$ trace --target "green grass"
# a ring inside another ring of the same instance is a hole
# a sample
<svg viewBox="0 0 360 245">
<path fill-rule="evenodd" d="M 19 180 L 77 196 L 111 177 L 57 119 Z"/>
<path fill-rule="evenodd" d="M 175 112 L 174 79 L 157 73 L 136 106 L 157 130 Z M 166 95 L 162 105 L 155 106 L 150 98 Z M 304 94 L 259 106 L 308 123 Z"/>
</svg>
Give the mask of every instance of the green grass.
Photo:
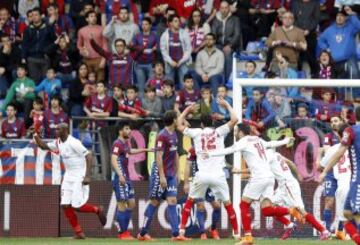
<svg viewBox="0 0 360 245">
<path fill-rule="evenodd" d="M 140 244 L 140 242 L 136 241 L 131 242 L 127 241 L 121 241 L 117 239 L 113 238 L 88 238 L 85 240 L 74 240 L 70 238 L 0 238 L 0 244 L 5 245 L 16 245 L 20 244 L 33 245 L 62 245 L 75 244 L 98 245 L 127 244 Z M 333 240 L 322 242 L 318 240 L 296 239 L 290 239 L 285 241 L 281 241 L 276 239 L 257 239 L 255 244 L 258 245 L 310 245 L 314 244 L 333 245 L 341 244 L 344 245 L 353 244 L 351 241 L 345 242 Z M 231 239 L 223 239 L 220 241 L 216 241 L 212 240 L 202 241 L 198 239 L 195 239 L 189 242 L 177 242 L 176 243 L 193 245 L 194 244 L 217 244 L 222 245 L 233 244 L 236 242 Z M 174 244 L 175 242 L 172 242 L 168 239 L 159 239 L 154 242 L 147 242 L 141 244 Z"/>
</svg>

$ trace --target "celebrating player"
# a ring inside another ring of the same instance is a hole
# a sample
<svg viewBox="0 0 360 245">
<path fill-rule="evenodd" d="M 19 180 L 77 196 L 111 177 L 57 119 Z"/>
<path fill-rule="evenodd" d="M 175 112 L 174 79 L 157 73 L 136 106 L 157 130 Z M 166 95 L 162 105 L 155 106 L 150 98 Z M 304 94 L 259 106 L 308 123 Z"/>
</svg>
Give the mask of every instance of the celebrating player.
<svg viewBox="0 0 360 245">
<path fill-rule="evenodd" d="M 106 225 L 106 217 L 104 214 L 102 207 L 98 207 L 87 203 L 90 189 L 89 186 L 91 173 L 92 155 L 82 144 L 80 141 L 69 134 L 68 124 L 64 123 L 60 123 L 55 128 L 59 138 L 49 143 L 43 142 L 36 132 L 33 136 L 36 143 L 41 149 L 56 152 L 62 157 L 65 165 L 65 172 L 61 187 L 61 205 L 67 218 L 75 233 L 75 239 L 84 239 L 85 236 L 79 223 L 75 212 L 74 211 L 97 214 L 102 225 Z"/>
<path fill-rule="evenodd" d="M 266 142 L 257 136 L 249 136 L 251 130 L 249 124 L 239 123 L 235 129 L 235 137 L 237 141 L 233 146 L 223 149 L 202 154 L 204 158 L 211 157 L 222 156 L 233 153 L 238 151 L 242 152 L 244 158 L 250 170 L 251 177 L 243 192 L 242 200 L 240 204 L 242 223 L 245 235 L 238 244 L 241 245 L 249 245 L 253 244 L 253 238 L 251 232 L 251 223 L 250 206 L 253 201 L 261 199 L 262 214 L 265 216 L 274 216 L 279 221 L 285 225 L 289 225 L 290 221 L 286 218 L 284 216 L 289 214 L 299 220 L 303 218 L 301 214 L 297 208 L 287 208 L 279 206 L 273 207 L 271 201 L 273 194 L 275 180 L 268 163 L 268 158 L 265 149 L 271 147 L 275 147 L 287 144 L 291 142 L 294 138 L 286 138 L 281 141 L 276 141 Z M 233 170 L 234 174 L 239 171 Z"/>
<path fill-rule="evenodd" d="M 319 177 L 319 183 L 323 182 L 327 173 L 336 165 L 346 152 L 348 150 L 350 150 L 349 154 L 350 158 L 352 173 L 351 177 L 350 190 L 347 196 L 344 207 L 344 215 L 347 220 L 344 226 L 346 231 L 352 239 L 356 244 L 360 244 L 360 204 L 358 200 L 358 196 L 360 196 L 360 173 L 358 164 L 360 160 L 360 125 L 357 123 L 360 123 L 360 107 L 358 106 L 355 110 L 357 124 L 353 126 L 348 127 L 344 130 L 339 149 L 335 153 L 328 162 L 328 164 L 325 168 L 322 173 Z"/>
<path fill-rule="evenodd" d="M 159 132 L 156 142 L 156 163 L 153 164 L 150 183 L 150 203 L 148 204 L 144 214 L 145 218 L 144 223 L 138 236 L 139 241 L 151 241 L 152 239 L 148 232 L 154 214 L 159 204 L 161 199 L 166 199 L 168 204 L 167 211 L 168 219 L 170 223 L 172 232 L 172 241 L 185 241 L 189 239 L 179 234 L 179 224 L 177 211 L 176 207 L 177 203 L 177 199 L 178 171 L 178 166 L 179 162 L 177 150 L 178 139 L 177 138 L 176 129 L 177 113 L 174 111 L 167 111 L 162 118 L 165 125 L 165 128 Z"/>
<path fill-rule="evenodd" d="M 150 150 L 146 149 L 131 149 L 128 141 L 131 131 L 129 123 L 125 122 L 120 124 L 119 129 L 119 135 L 118 139 L 114 141 L 112 148 L 111 162 L 113 170 L 112 184 L 116 197 L 118 204 L 117 206 L 118 210 L 116 215 L 116 219 L 120 227 L 120 232 L 117 238 L 124 240 L 131 240 L 135 239 L 133 238 L 128 230 L 128 226 L 130 221 L 133 208 L 135 207 L 134 190 L 132 183 L 129 177 L 128 164 L 128 154 L 135 154 L 145 152 Z"/>
<path fill-rule="evenodd" d="M 192 207 L 196 199 L 201 198 L 205 198 L 206 191 L 210 188 L 213 192 L 216 199 L 223 202 L 233 229 L 234 237 L 237 238 L 239 233 L 236 215 L 230 200 L 229 190 L 224 171 L 225 163 L 225 159 L 224 155 L 219 157 L 212 157 L 208 159 L 197 158 L 198 169 L 189 192 L 189 196 L 184 206 L 182 214 L 180 230 L 180 234 L 185 234 L 185 227 Z M 195 110 L 195 105 L 189 106 L 183 111 L 178 120 L 178 130 L 187 136 L 191 137 L 194 141 L 194 143 L 196 154 L 206 151 L 220 150 L 224 149 L 224 138 L 231 130 L 237 122 L 237 118 L 236 114 L 230 105 L 223 99 L 219 99 L 219 104 L 230 112 L 230 121 L 227 123 L 217 128 L 213 128 L 211 116 L 205 115 L 201 115 L 201 122 L 202 128 L 198 128 L 192 129 L 185 126 L 184 123 L 186 115 Z"/>
<path fill-rule="evenodd" d="M 306 221 L 312 225 L 316 230 L 320 232 L 320 240 L 327 240 L 330 236 L 330 232 L 323 226 L 318 222 L 312 214 L 306 212 L 302 197 L 299 183 L 294 177 L 291 171 L 293 171 L 297 176 L 300 181 L 302 178 L 297 169 L 294 163 L 288 159 L 284 157 L 279 153 L 275 152 L 270 148 L 267 153 L 271 170 L 277 180 L 278 186 L 272 199 L 272 202 L 277 205 L 283 205 L 286 207 L 295 207 L 299 209 L 305 219 L 299 221 L 303 223 Z M 290 237 L 292 231 L 294 227 L 292 223 L 287 225 L 286 230 L 282 238 L 284 240 Z"/>
<path fill-rule="evenodd" d="M 220 218 L 221 209 L 220 202 L 217 201 L 211 189 L 207 189 L 205 200 L 211 204 L 213 208 L 211 228 L 210 227 L 210 232 L 213 239 L 217 240 L 221 239 L 220 238 L 219 234 L 216 228 L 217 223 Z M 191 178 L 195 176 L 198 169 L 196 156 L 195 149 L 191 148 L 188 153 L 187 165 L 185 169 L 184 180 L 184 190 L 185 194 L 188 194 L 191 187 L 189 186 L 194 182 L 189 182 L 190 174 L 191 172 Z M 204 198 L 199 198 L 201 199 L 196 200 L 196 206 L 197 208 L 196 213 L 197 221 L 199 226 L 200 234 L 200 238 L 206 241 L 207 237 L 205 230 L 205 213 Z"/>
</svg>

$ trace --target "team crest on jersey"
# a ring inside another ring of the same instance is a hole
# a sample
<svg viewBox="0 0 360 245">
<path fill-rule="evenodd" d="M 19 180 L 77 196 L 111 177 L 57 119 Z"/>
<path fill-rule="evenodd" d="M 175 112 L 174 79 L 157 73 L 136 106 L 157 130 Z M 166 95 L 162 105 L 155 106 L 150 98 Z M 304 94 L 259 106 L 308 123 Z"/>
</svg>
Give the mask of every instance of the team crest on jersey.
<svg viewBox="0 0 360 245">
<path fill-rule="evenodd" d="M 337 43 L 341 43 L 343 40 L 343 35 L 337 35 L 335 36 L 336 40 Z"/>
<path fill-rule="evenodd" d="M 117 154 L 119 152 L 119 148 L 118 147 L 114 147 L 114 148 L 113 152 Z"/>
<path fill-rule="evenodd" d="M 157 147 L 161 148 L 163 146 L 163 142 L 162 141 L 158 141 Z"/>
<path fill-rule="evenodd" d="M 343 139 L 342 137 L 343 141 L 347 142 L 349 139 L 349 133 L 345 131 L 344 133 L 343 131 Z"/>
</svg>

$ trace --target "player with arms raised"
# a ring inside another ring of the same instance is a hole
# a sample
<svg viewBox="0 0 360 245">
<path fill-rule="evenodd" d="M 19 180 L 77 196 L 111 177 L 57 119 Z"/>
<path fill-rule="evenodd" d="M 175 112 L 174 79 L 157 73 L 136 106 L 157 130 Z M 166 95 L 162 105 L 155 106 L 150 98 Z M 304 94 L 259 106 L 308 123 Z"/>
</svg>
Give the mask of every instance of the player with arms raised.
<svg viewBox="0 0 360 245">
<path fill-rule="evenodd" d="M 61 205 L 67 218 L 75 233 L 75 239 L 84 239 L 85 237 L 76 215 L 75 211 L 89 213 L 93 213 L 97 214 L 102 225 L 106 225 L 106 218 L 102 208 L 87 203 L 90 189 L 89 186 L 91 176 L 92 154 L 84 147 L 80 141 L 69 134 L 68 124 L 64 123 L 60 123 L 55 128 L 56 131 L 59 138 L 51 142 L 47 143 L 43 142 L 36 132 L 33 136 L 37 145 L 42 149 L 58 153 L 62 158 L 65 165 L 65 174 L 61 186 Z"/>
<path fill-rule="evenodd" d="M 207 159 L 197 158 L 198 171 L 195 175 L 192 186 L 190 189 L 188 198 L 184 206 L 182 214 L 180 230 L 181 235 L 185 233 L 185 227 L 192 207 L 196 199 L 205 198 L 206 191 L 210 188 L 215 196 L 216 200 L 222 201 L 228 214 L 229 219 L 232 226 L 235 238 L 239 233 L 236 215 L 230 200 L 229 188 L 226 179 L 224 170 L 225 164 L 225 157 L 223 156 Z M 202 128 L 196 128 L 192 129 L 184 125 L 185 117 L 195 109 L 194 105 L 188 107 L 183 111 L 178 120 L 178 130 L 193 139 L 195 151 L 198 156 L 200 153 L 205 151 L 220 150 L 224 149 L 224 140 L 226 136 L 233 128 L 237 122 L 237 118 L 236 114 L 230 105 L 223 99 L 219 99 L 219 104 L 230 112 L 230 121 L 227 123 L 217 128 L 214 128 L 212 120 L 210 116 L 206 115 L 201 116 L 201 122 Z"/>
</svg>

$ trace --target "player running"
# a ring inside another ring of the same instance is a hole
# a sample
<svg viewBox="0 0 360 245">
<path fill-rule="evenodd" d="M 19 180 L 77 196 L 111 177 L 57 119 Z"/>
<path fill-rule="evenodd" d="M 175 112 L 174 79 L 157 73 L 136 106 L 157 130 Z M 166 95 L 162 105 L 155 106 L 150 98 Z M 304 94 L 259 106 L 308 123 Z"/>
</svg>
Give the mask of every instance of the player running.
<svg viewBox="0 0 360 245">
<path fill-rule="evenodd" d="M 189 191 L 189 195 L 182 212 L 180 229 L 180 233 L 184 234 L 187 221 L 192 207 L 196 199 L 205 198 L 206 191 L 210 188 L 215 196 L 216 200 L 222 201 L 226 210 L 233 229 L 234 236 L 236 239 L 239 235 L 238 225 L 236 215 L 230 200 L 229 189 L 224 171 L 225 163 L 225 157 L 223 156 L 206 159 L 198 158 L 197 160 L 198 170 L 193 178 L 193 182 Z M 202 128 L 196 128 L 192 129 L 184 125 L 185 118 L 191 111 L 195 109 L 194 105 L 188 107 L 183 111 L 178 120 L 178 130 L 183 133 L 183 134 L 192 138 L 194 142 L 195 151 L 198 156 L 200 153 L 205 151 L 220 150 L 224 149 L 224 139 L 237 122 L 237 118 L 236 114 L 230 105 L 223 99 L 219 99 L 219 105 L 230 111 L 230 121 L 227 123 L 215 129 L 210 115 L 202 115 L 200 120 Z"/>
<path fill-rule="evenodd" d="M 119 135 L 117 140 L 115 140 L 112 146 L 111 163 L 113 171 L 112 178 L 112 183 L 113 189 L 115 193 L 118 204 L 117 205 L 117 209 L 116 219 L 120 228 L 120 232 L 117 237 L 122 240 L 133 240 L 135 239 L 128 230 L 128 226 L 131 218 L 132 211 L 135 206 L 134 189 L 131 181 L 129 177 L 128 162 L 128 158 L 130 154 L 136 154 L 149 151 L 148 149 L 131 149 L 130 145 L 129 138 L 131 131 L 130 126 L 128 122 L 122 122 L 119 127 Z"/>
<path fill-rule="evenodd" d="M 102 207 L 98 207 L 87 203 L 89 196 L 89 192 L 90 190 L 89 185 L 91 177 L 92 154 L 84 147 L 80 141 L 69 134 L 68 124 L 64 123 L 60 123 L 54 128 L 57 132 L 58 138 L 51 142 L 47 143 L 43 142 L 37 133 L 34 133 L 33 137 L 37 145 L 42 149 L 51 151 L 59 154 L 62 158 L 65 165 L 65 172 L 61 187 L 61 205 L 67 218 L 75 233 L 75 239 L 86 239 L 77 217 L 75 211 L 87 213 L 96 213 L 102 225 L 106 225 L 106 219 Z"/>
<path fill-rule="evenodd" d="M 294 163 L 280 154 L 271 149 L 267 149 L 267 155 L 269 158 L 269 162 L 272 173 L 273 173 L 278 184 L 278 186 L 272 199 L 272 202 L 276 205 L 281 205 L 287 207 L 294 207 L 298 209 L 302 214 L 305 220 L 299 220 L 300 222 L 305 223 L 305 221 L 311 224 L 320 234 L 320 240 L 327 240 L 330 236 L 330 232 L 322 225 L 318 222 L 312 214 L 306 212 L 305 209 L 304 203 L 302 198 L 300 186 L 298 181 L 303 179 L 302 178 L 297 169 Z M 286 226 L 286 230 L 282 238 L 284 240 L 290 237 L 291 234 L 294 229 L 293 222 Z M 298 180 L 293 176 L 292 171 L 297 175 Z"/>
<path fill-rule="evenodd" d="M 171 240 L 176 241 L 185 241 L 189 239 L 179 234 L 179 224 L 177 211 L 176 207 L 177 201 L 178 170 L 179 160 L 177 150 L 178 141 L 176 131 L 177 113 L 174 111 L 167 111 L 162 118 L 165 125 L 165 128 L 159 132 L 156 142 L 156 163 L 153 164 L 150 182 L 150 201 L 145 211 L 144 216 L 145 216 L 144 223 L 138 236 L 138 240 L 143 241 L 149 241 L 153 240 L 148 233 L 154 213 L 159 204 L 161 199 L 166 199 L 168 204 L 167 211 L 168 219 L 170 223 L 172 232 L 172 236 Z"/>
<path fill-rule="evenodd" d="M 219 234 L 216 228 L 217 223 L 220 219 L 221 211 L 221 206 L 220 202 L 216 201 L 213 193 L 210 188 L 206 192 L 205 200 L 211 204 L 213 208 L 212 217 L 212 221 L 210 231 L 211 237 L 216 240 L 220 240 Z M 187 164 L 184 175 L 184 194 L 188 194 L 190 189 L 193 182 L 189 182 L 190 174 L 193 178 L 198 170 L 196 153 L 194 148 L 191 148 L 188 153 Z M 204 203 L 204 198 L 199 198 L 201 199 L 196 200 L 196 209 L 197 207 L 196 214 L 197 220 L 199 227 L 201 240 L 206 240 L 207 238 L 205 227 L 205 215 L 206 215 Z"/>
<path fill-rule="evenodd" d="M 277 206 L 276 207 L 272 206 L 271 199 L 273 195 L 275 181 L 268 162 L 268 157 L 265 149 L 271 147 L 276 147 L 290 143 L 294 138 L 286 138 L 281 141 L 276 141 L 266 142 L 257 136 L 250 136 L 251 127 L 247 124 L 241 123 L 235 127 L 235 137 L 237 141 L 233 146 L 223 149 L 209 152 L 203 154 L 203 157 L 210 159 L 214 157 L 222 156 L 239 151 L 241 152 L 248 166 L 251 176 L 249 181 L 244 190 L 241 203 L 240 204 L 242 223 L 245 235 L 237 245 L 249 245 L 253 244 L 253 238 L 251 232 L 251 221 L 250 206 L 253 201 L 261 199 L 262 214 L 265 216 L 272 216 L 285 225 L 289 225 L 290 221 L 286 218 L 284 216 L 289 214 L 299 220 L 303 218 L 298 209 L 294 208 L 288 208 Z M 239 171 L 235 170 L 232 172 L 236 173 Z"/>
<path fill-rule="evenodd" d="M 349 151 L 350 160 L 352 172 L 351 178 L 350 189 L 347 196 L 344 207 L 344 215 L 347 220 L 344 226 L 345 230 L 356 244 L 360 244 L 360 204 L 359 200 L 360 192 L 360 173 L 358 164 L 360 160 L 360 108 L 359 106 L 355 108 L 356 121 L 356 125 L 348 127 L 344 130 L 341 141 L 341 144 L 339 148 L 331 158 L 328 162 L 328 164 L 323 171 L 319 177 L 319 183 L 323 182 L 327 173 L 336 165 L 346 152 L 348 149 Z"/>
</svg>

